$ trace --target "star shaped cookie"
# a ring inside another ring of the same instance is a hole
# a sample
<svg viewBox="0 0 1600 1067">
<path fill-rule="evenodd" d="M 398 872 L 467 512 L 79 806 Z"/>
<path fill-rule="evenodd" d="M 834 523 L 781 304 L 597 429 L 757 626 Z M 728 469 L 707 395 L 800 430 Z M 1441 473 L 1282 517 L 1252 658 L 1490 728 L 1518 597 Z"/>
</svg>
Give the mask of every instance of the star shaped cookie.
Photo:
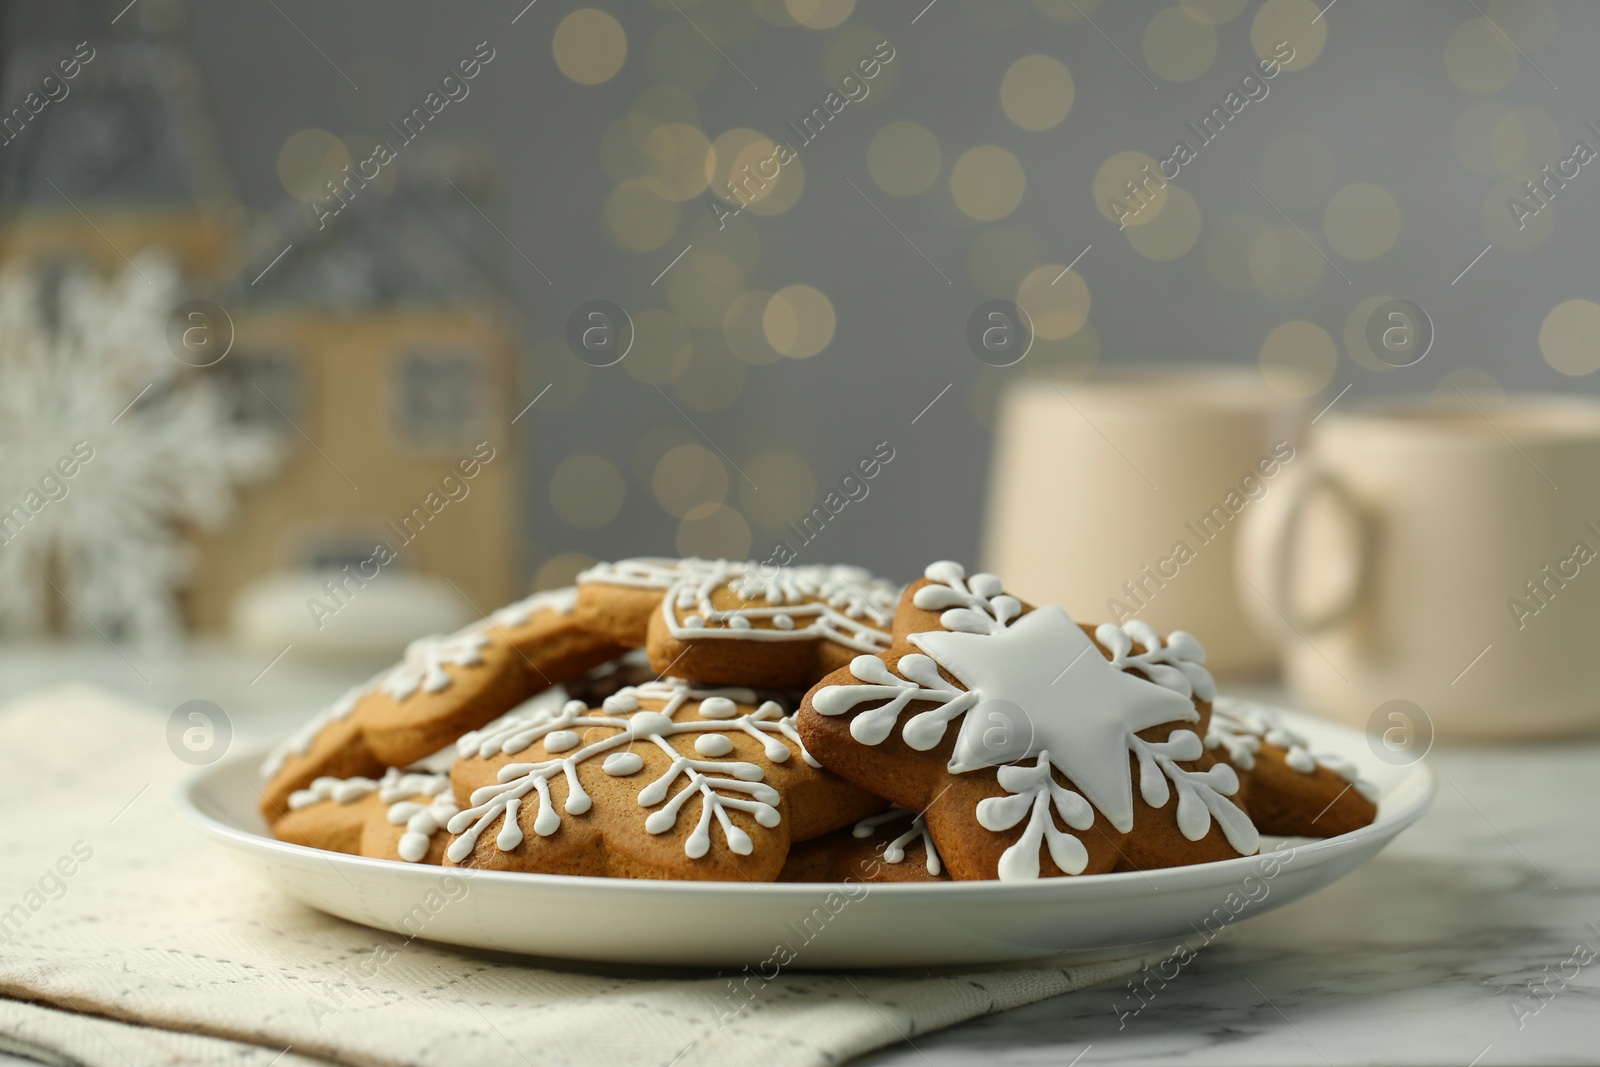
<svg viewBox="0 0 1600 1067">
<path fill-rule="evenodd" d="M 1203 744 L 1214 689 L 1198 640 L 1180 631 L 1163 640 L 1143 623 L 1099 627 L 1091 634 L 1055 606 L 1033 608 L 1005 592 L 998 578 L 942 561 L 906 590 L 895 616 L 893 646 L 875 655 L 859 655 L 810 690 L 797 716 L 802 739 L 825 767 L 921 816 L 953 878 L 1011 880 L 1179 865 L 1254 853 L 1259 845 L 1255 826 L 1231 798 L 1240 785 L 1233 769 L 1206 756 Z"/>
</svg>

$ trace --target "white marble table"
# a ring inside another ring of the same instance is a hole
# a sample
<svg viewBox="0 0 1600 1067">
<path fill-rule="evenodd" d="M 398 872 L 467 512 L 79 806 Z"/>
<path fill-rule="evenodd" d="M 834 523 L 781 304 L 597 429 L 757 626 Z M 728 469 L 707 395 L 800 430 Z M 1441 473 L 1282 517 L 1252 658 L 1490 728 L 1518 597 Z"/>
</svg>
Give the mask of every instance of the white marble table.
<svg viewBox="0 0 1600 1067">
<path fill-rule="evenodd" d="M 1551 745 L 1436 749 L 1430 759 L 1442 785 L 1434 808 L 1375 861 L 1314 897 L 1232 926 L 1142 1008 L 1125 986 L 1084 991 L 911 1039 L 858 1061 L 860 1067 L 906 1067 L 1135 1064 L 1469 1064 L 1600 1063 L 1600 741 Z M 261 675 L 272 655 L 201 646 L 156 654 L 127 649 L 130 663 L 104 647 L 0 646 L 0 703 L 38 687 L 71 679 L 100 685 L 164 711 L 196 697 L 217 702 L 231 717 L 237 745 L 280 736 L 312 709 L 369 673 L 373 665 L 314 663 L 290 654 Z M 0 1053 L 0 1065 L 23 1064 Z"/>
</svg>

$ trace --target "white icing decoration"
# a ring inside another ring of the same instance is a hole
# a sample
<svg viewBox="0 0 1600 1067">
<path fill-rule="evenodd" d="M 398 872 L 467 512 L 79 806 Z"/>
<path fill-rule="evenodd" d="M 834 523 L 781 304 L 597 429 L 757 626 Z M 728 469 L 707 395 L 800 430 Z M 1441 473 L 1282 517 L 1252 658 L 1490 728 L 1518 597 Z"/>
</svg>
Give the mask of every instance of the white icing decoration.
<svg viewBox="0 0 1600 1067">
<path fill-rule="evenodd" d="M 757 695 L 744 688 L 695 689 L 688 682 L 669 678 L 625 688 L 606 700 L 600 710 L 590 710 L 580 701 L 569 701 L 558 714 L 525 720 L 513 715 L 493 729 L 469 733 L 457 743 L 462 758 L 515 755 L 543 739 L 546 751 L 554 754 L 550 739 L 603 727 L 616 731 L 563 755 L 538 762 L 508 763 L 498 771 L 498 783 L 477 789 L 469 799 L 473 806 L 452 817 L 448 829 L 457 836 L 447 852 L 456 863 L 470 855 L 483 831 L 496 820 L 503 822 L 496 845 L 507 852 L 523 841 L 517 825 L 518 806 L 531 792 L 538 807 L 533 830 L 542 837 L 554 834 L 561 825 L 548 782 L 560 774 L 568 784 L 564 812 L 575 815 L 588 811 L 593 802 L 578 780 L 577 766 L 607 752 L 601 769 L 617 778 L 637 773 L 645 764 L 637 752 L 614 750 L 653 743 L 672 759 L 667 769 L 638 792 L 639 805 L 655 809 L 645 819 L 645 829 L 654 835 L 673 829 L 682 808 L 695 796 L 702 802 L 699 822 L 684 844 L 689 858 L 703 857 L 710 849 L 712 820 L 718 822 L 729 850 L 742 855 L 754 850 L 750 836 L 730 819 L 729 811 L 747 811 L 761 827 L 778 825 L 780 793 L 763 783 L 764 771 L 754 763 L 714 760 L 732 751 L 729 735 L 739 733 L 760 741 L 767 760 L 785 762 L 796 745 L 809 766 L 819 766 L 802 745 L 792 719 L 775 701 L 764 701 L 751 711 L 728 718 L 677 720 L 676 715 L 691 703 L 723 712 L 728 705 L 756 705 Z M 708 759 L 694 759 L 679 752 L 667 739 L 686 734 L 695 735 L 695 751 Z M 716 751 L 708 754 L 704 745 L 709 737 L 723 742 Z M 681 777 L 686 785 L 669 799 L 669 792 Z M 646 701 L 660 708 L 642 707 Z"/>
<path fill-rule="evenodd" d="M 547 751 L 554 753 L 567 751 L 578 746 L 580 739 L 577 732 L 570 730 L 558 730 L 547 735 L 544 740 Z"/>
<path fill-rule="evenodd" d="M 609 774 L 619 777 L 625 777 L 636 773 L 643 768 L 643 759 L 637 753 L 629 752 L 614 753 L 606 758 L 602 765 L 603 769 Z"/>
<path fill-rule="evenodd" d="M 732 740 L 723 734 L 703 734 L 695 740 L 694 746 L 697 754 L 708 757 L 718 757 L 725 756 L 732 752 L 734 748 Z"/>
<path fill-rule="evenodd" d="M 488 616 L 493 625 L 515 628 L 524 625 L 537 613 L 549 611 L 562 615 L 570 615 L 576 607 L 577 591 L 575 586 L 537 593 L 499 609 Z"/>
<path fill-rule="evenodd" d="M 922 815 L 914 813 L 907 809 L 895 807 L 877 815 L 867 817 L 857 822 L 852 831 L 854 837 L 860 839 L 870 837 L 877 829 L 885 824 L 910 817 L 910 827 L 903 833 L 889 841 L 883 848 L 881 853 L 885 862 L 897 864 L 905 859 L 907 846 L 920 837 L 924 849 L 926 870 L 931 875 L 939 875 L 942 869 L 941 859 Z"/>
<path fill-rule="evenodd" d="M 442 691 L 451 685 L 451 675 L 444 670 L 446 665 L 463 667 L 480 665 L 484 662 L 482 652 L 490 643 L 490 639 L 482 630 L 480 623 L 451 635 L 434 635 L 413 641 L 407 648 L 403 660 L 385 676 L 378 688 L 401 704 L 420 689 L 430 694 Z"/>
<path fill-rule="evenodd" d="M 277 775 L 291 755 L 303 756 L 308 753 L 317 736 L 332 723 L 346 719 L 353 712 L 361 697 L 369 691 L 377 677 L 367 682 L 349 689 L 325 709 L 319 712 L 283 741 L 271 750 L 260 768 L 261 775 L 266 779 Z"/>
<path fill-rule="evenodd" d="M 458 809 L 447 774 L 402 773 L 391 767 L 380 784 L 380 797 L 387 803 L 386 820 L 392 825 L 404 825 L 406 829 L 396 843 L 397 854 L 404 862 L 418 862 L 425 857 L 434 835 L 443 830 Z"/>
<path fill-rule="evenodd" d="M 891 639 L 887 631 L 898 595 L 897 588 L 859 568 L 845 566 L 767 567 L 759 564 L 720 561 L 689 572 L 662 597 L 662 613 L 670 634 L 677 639 L 729 638 L 770 641 L 823 638 L 866 653 L 887 648 Z M 712 595 L 726 587 L 746 603 L 736 608 L 718 609 Z"/>
<path fill-rule="evenodd" d="M 1120 669 L 1137 669 L 1151 681 L 1186 697 L 1197 697 L 1203 701 L 1211 701 L 1216 695 L 1215 681 L 1203 665 L 1205 657 L 1204 648 L 1194 636 L 1182 630 L 1171 632 L 1164 642 L 1148 623 L 1135 619 L 1118 626 L 1103 623 L 1095 629 L 1095 639 L 1111 653 L 1111 664 Z M 1131 652 L 1134 642 L 1147 650 L 1136 655 Z"/>
<path fill-rule="evenodd" d="M 726 719 L 735 717 L 738 713 L 737 706 L 734 701 L 719 697 L 710 697 L 701 702 L 699 713 L 702 717 L 710 719 Z"/>
<path fill-rule="evenodd" d="M 1137 759 L 1141 797 L 1152 807 L 1163 807 L 1176 786 L 1179 829 L 1192 841 L 1204 836 L 1214 817 L 1233 848 L 1242 854 L 1254 853 L 1260 841 L 1251 822 L 1227 797 L 1238 789 L 1235 774 L 1185 771 L 1176 763 L 1202 754 L 1199 737 L 1180 729 L 1158 744 L 1137 737 L 1139 731 L 1169 723 L 1198 722 L 1199 715 L 1183 689 L 1201 692 L 1210 679 L 1185 669 L 1204 658 L 1197 641 L 1185 634 L 1163 645 L 1152 635 L 1150 658 L 1119 656 L 1126 664 L 1162 677 L 1159 683 L 1128 672 L 1104 657 L 1080 627 L 1058 607 L 1041 607 L 1025 615 L 993 574 L 967 576 L 958 564 L 939 561 L 924 571 L 932 583 L 917 590 L 912 603 L 923 610 L 939 611 L 942 629 L 913 634 L 908 640 L 921 651 L 901 657 L 894 672 L 877 656 L 856 656 L 849 670 L 863 685 L 826 686 L 812 696 L 812 706 L 823 715 L 840 715 L 867 701 L 887 701 L 852 719 L 849 732 L 860 744 L 879 745 L 900 724 L 901 738 L 913 749 L 924 752 L 940 744 L 951 721 L 962 719 L 947 770 L 954 774 L 997 766 L 1000 783 L 1011 796 L 985 799 L 978 806 L 979 824 L 999 833 L 1029 819 L 1022 838 L 1003 856 L 999 871 L 1002 881 L 1038 877 L 1040 844 L 1067 874 L 1084 870 L 1088 857 L 1080 841 L 1055 827 L 1051 808 L 1073 829 L 1088 830 L 1096 809 L 1120 832 L 1132 831 L 1134 815 L 1129 753 Z M 997 733 L 989 716 L 967 714 L 988 701 L 1021 709 L 1025 720 Z M 899 724 L 900 713 L 914 701 L 934 704 Z M 1049 774 L 1053 766 L 1084 794 L 1061 788 Z M 1033 758 L 1034 766 L 1003 766 Z M 962 684 L 947 682 L 939 668 Z M 1112 627 L 1124 640 L 1133 635 Z"/>
<path fill-rule="evenodd" d="M 329 801 L 341 804 L 350 804 L 378 790 L 379 781 L 364 777 L 354 777 L 345 779 L 323 776 L 314 779 L 307 788 L 293 791 L 288 798 L 288 806 L 291 811 L 298 811 L 317 803 Z"/>
<path fill-rule="evenodd" d="M 726 560 L 708 560 L 690 557 L 680 559 L 657 557 L 638 557 L 614 562 L 601 562 L 579 573 L 575 579 L 578 585 L 599 584 L 648 589 L 668 589 L 682 578 L 728 564 Z"/>
<path fill-rule="evenodd" d="M 1270 707 L 1254 702 L 1226 696 L 1216 698 L 1204 746 L 1209 749 L 1223 749 L 1229 762 L 1245 771 L 1253 770 L 1262 741 L 1286 750 L 1285 763 L 1292 769 L 1308 775 L 1320 765 L 1349 782 L 1358 794 L 1373 802 L 1379 798 L 1376 784 L 1361 777 L 1355 764 L 1341 757 L 1329 754 L 1312 755 L 1308 739 L 1284 726 Z"/>
</svg>

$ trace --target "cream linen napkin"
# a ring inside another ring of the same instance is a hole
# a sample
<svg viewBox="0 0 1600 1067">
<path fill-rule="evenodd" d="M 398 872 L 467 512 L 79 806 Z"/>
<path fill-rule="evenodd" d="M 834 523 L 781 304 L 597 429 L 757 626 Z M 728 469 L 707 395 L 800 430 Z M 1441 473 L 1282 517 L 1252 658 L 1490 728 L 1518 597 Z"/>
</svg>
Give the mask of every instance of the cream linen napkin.
<svg viewBox="0 0 1600 1067">
<path fill-rule="evenodd" d="M 167 799 L 189 769 L 165 745 L 166 716 L 80 686 L 34 694 L 0 713 L 0 1049 L 54 1062 L 131 1067 L 179 1062 L 291 1067 L 327 1060 L 361 1064 L 658 1065 L 762 1064 L 766 1067 L 828 1064 L 964 1020 L 1117 978 L 1139 968 L 1139 959 L 1065 969 L 1035 966 L 932 975 L 784 973 L 728 1025 L 717 1025 L 729 1002 L 727 980 L 703 971 L 675 973 L 541 961 L 539 965 L 413 941 L 323 915 L 258 884 L 178 818 Z"/>
</svg>

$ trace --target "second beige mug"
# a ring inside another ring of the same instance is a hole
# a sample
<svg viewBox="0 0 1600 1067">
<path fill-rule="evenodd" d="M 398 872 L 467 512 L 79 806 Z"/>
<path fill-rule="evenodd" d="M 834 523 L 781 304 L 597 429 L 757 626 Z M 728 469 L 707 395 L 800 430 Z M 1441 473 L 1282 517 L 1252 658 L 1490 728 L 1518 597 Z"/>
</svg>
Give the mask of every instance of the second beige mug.
<svg viewBox="0 0 1600 1067">
<path fill-rule="evenodd" d="M 1238 546 L 1240 592 L 1253 622 L 1281 648 L 1288 680 L 1299 695 L 1320 712 L 1382 733 L 1392 721 L 1381 710 L 1395 700 L 1415 704 L 1440 738 L 1504 738 L 1544 736 L 1600 729 L 1600 671 L 1595 651 L 1600 632 L 1600 402 L 1553 397 L 1524 397 L 1445 408 L 1406 401 L 1330 413 L 1313 427 L 1309 451 L 1271 497 L 1246 516 Z"/>
</svg>

